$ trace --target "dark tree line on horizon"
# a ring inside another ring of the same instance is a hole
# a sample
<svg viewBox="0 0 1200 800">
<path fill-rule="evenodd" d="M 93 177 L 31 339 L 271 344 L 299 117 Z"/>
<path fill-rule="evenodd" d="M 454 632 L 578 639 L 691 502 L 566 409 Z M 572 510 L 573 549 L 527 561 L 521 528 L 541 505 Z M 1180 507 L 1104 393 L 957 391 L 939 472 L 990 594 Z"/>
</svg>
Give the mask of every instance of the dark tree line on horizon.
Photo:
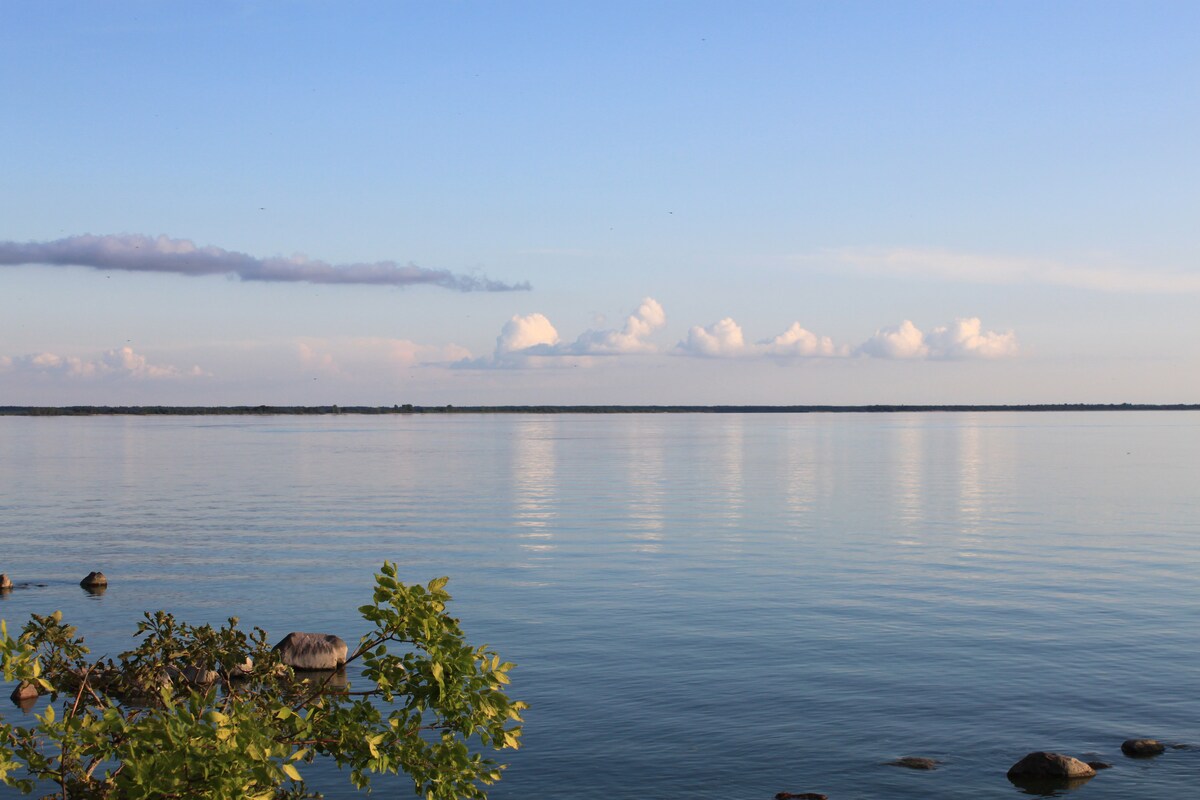
<svg viewBox="0 0 1200 800">
<path fill-rule="evenodd" d="M 1058 404 L 995 405 L 988 404 L 920 405 L 888 404 L 858 405 L 583 405 L 421 406 L 410 404 L 386 406 L 278 406 L 274 405 L 240 406 L 43 406 L 0 406 L 0 416 L 102 416 L 109 415 L 152 416 L 272 416 L 276 415 L 313 416 L 346 414 L 367 415 L 412 414 L 525 414 L 736 413 L 892 413 L 933 412 L 993 412 L 1010 411 L 1033 412 L 1076 411 L 1157 411 L 1200 410 L 1200 404 L 1108 404 L 1062 403 Z"/>
</svg>

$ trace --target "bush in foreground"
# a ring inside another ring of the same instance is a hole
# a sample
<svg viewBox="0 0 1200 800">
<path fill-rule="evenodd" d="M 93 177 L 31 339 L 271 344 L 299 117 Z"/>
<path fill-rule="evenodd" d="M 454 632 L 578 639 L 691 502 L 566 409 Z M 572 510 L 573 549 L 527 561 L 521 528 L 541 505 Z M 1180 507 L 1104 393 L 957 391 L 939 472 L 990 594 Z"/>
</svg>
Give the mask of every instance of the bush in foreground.
<svg viewBox="0 0 1200 800">
<path fill-rule="evenodd" d="M 503 693 L 511 666 L 490 650 L 466 644 L 457 620 L 447 614 L 446 578 L 410 587 L 397 580 L 395 565 L 385 562 L 375 581 L 373 602 L 358 609 L 373 627 L 346 661 L 359 661 L 373 688 L 353 692 L 330 675 L 301 677 L 280 663 L 261 630 L 241 631 L 234 617 L 222 628 L 187 626 L 165 612 L 147 613 L 138 626 L 139 645 L 116 660 L 88 661 L 88 649 L 59 613 L 32 617 L 15 640 L 0 621 L 0 653 L 5 681 L 20 680 L 52 696 L 52 702 L 29 728 L 0 722 L 0 782 L 26 793 L 53 788 L 50 798 L 298 798 L 315 796 L 303 785 L 302 768 L 322 755 L 346 769 L 355 787 L 369 787 L 372 774 L 404 772 L 412 779 L 416 793 L 430 800 L 486 797 L 485 787 L 499 779 L 502 766 L 483 756 L 482 750 L 519 747 L 521 704 Z"/>
</svg>

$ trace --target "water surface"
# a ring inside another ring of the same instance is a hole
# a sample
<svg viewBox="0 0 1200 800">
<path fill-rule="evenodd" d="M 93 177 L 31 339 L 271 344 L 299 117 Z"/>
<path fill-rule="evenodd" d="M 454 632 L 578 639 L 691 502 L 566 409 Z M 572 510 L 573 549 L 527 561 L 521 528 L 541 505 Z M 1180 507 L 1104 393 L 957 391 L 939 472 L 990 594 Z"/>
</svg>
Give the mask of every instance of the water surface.
<svg viewBox="0 0 1200 800">
<path fill-rule="evenodd" d="M 1116 764 L 1070 795 L 1081 799 L 1188 797 L 1200 775 L 1200 750 L 1175 750 L 1149 762 L 1124 759 L 1118 744 L 1133 735 L 1200 745 L 1200 495 L 1200 415 L 1190 412 L 841 415 L 422 416 L 277 418 L 0 418 L 0 571 L 46 587 L 16 591 L 0 600 L 0 615 L 16 626 L 31 613 L 61 609 L 100 653 L 126 649 L 141 610 L 164 607 L 197 624 L 238 616 L 280 638 L 290 630 L 323 630 L 354 641 L 365 629 L 353 610 L 369 599 L 371 574 L 388 558 L 410 582 L 446 575 L 468 637 L 517 662 L 511 694 L 531 702 L 524 743 L 492 798 L 769 798 L 779 791 L 821 791 L 834 799 L 1014 797 L 1005 769 L 1031 749 L 1054 749 Z M 932 774 L 880 766 L 899 755 L 928 755 L 946 762 Z M 103 569 L 112 587 L 97 598 L 76 584 L 91 569 Z M 330 798 L 355 796 L 338 776 L 314 771 Z M 402 781 L 379 783 L 384 796 L 409 796 Z"/>
</svg>

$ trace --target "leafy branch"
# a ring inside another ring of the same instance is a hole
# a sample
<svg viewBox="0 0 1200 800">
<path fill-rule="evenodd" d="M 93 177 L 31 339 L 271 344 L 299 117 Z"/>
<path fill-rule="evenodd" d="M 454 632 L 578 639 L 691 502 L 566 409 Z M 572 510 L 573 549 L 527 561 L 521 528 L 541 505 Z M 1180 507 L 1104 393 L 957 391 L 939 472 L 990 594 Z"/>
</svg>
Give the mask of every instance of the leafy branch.
<svg viewBox="0 0 1200 800">
<path fill-rule="evenodd" d="M 409 586 L 397 580 L 395 565 L 385 562 L 376 578 L 371 603 L 358 609 L 371 628 L 346 660 L 358 663 L 371 688 L 353 691 L 333 684 L 334 675 L 305 676 L 283 665 L 260 628 L 245 632 L 234 617 L 221 627 L 187 625 L 165 612 L 147 612 L 137 626 L 138 646 L 112 659 L 89 660 L 89 650 L 59 613 L 33 616 L 14 640 L 0 620 L 0 660 L 5 678 L 51 696 L 51 703 L 30 727 L 0 721 L 0 783 L 25 793 L 56 785 L 47 798 L 213 798 L 237 796 L 265 800 L 316 796 L 305 788 L 300 768 L 322 757 L 348 769 L 350 780 L 358 788 L 370 787 L 372 775 L 405 773 L 416 793 L 430 800 L 486 797 L 486 787 L 500 778 L 502 767 L 483 752 L 519 747 L 524 704 L 505 694 L 512 665 L 485 647 L 469 646 L 457 620 L 447 613 L 446 578 Z"/>
</svg>

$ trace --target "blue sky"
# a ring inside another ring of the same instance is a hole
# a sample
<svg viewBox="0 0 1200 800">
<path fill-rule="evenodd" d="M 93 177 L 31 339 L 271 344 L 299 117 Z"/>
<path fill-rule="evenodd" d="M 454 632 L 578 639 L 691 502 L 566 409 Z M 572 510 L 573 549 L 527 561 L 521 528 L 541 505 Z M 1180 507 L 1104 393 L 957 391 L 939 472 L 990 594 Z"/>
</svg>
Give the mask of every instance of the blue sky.
<svg viewBox="0 0 1200 800">
<path fill-rule="evenodd" d="M 0 34 L 3 164 L 0 198 L 0 403 L 554 403 L 1195 402 L 1200 400 L 1199 242 L 1200 5 L 1179 2 L 647 3 L 67 3 L 7 4 Z M 458 291 L 484 278 L 529 290 Z"/>
</svg>

